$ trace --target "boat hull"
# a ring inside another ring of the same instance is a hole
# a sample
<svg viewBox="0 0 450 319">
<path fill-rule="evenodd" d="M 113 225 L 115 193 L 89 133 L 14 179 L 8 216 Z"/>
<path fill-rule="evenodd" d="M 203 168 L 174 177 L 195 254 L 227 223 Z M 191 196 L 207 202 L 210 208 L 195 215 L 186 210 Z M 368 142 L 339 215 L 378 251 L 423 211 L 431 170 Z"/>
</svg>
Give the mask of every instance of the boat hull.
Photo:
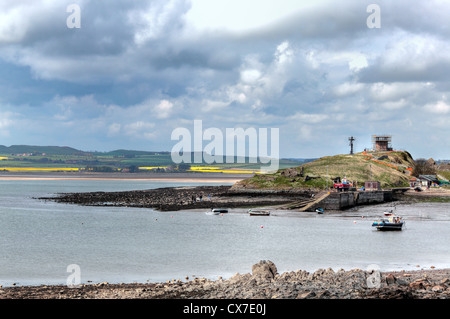
<svg viewBox="0 0 450 319">
<path fill-rule="evenodd" d="M 222 214 L 224 213 L 228 213 L 228 209 L 212 209 L 211 212 L 216 215 Z"/>
<path fill-rule="evenodd" d="M 382 231 L 401 231 L 403 226 L 403 223 L 374 223 L 372 226 L 377 228 L 377 230 Z"/>
<path fill-rule="evenodd" d="M 251 211 L 250 209 L 249 214 L 251 216 L 270 216 L 270 212 L 268 211 Z"/>
</svg>

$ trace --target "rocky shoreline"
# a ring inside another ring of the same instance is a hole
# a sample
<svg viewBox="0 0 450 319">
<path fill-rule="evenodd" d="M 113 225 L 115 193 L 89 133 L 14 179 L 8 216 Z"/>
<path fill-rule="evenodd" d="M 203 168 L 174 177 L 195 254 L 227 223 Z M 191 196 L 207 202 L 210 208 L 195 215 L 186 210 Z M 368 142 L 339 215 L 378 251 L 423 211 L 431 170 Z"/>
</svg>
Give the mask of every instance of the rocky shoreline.
<svg viewBox="0 0 450 319">
<path fill-rule="evenodd" d="M 91 206 L 110 206 L 133 207 L 151 208 L 163 211 L 174 211 L 192 209 L 206 209 L 222 207 L 227 208 L 251 207 L 260 206 L 281 205 L 290 203 L 301 198 L 310 198 L 314 192 L 307 190 L 264 190 L 236 189 L 231 186 L 201 186 L 197 187 L 170 187 L 139 191 L 103 192 L 73 193 L 59 194 L 53 197 L 41 197 L 40 200 L 51 200 L 56 202 Z"/>
<path fill-rule="evenodd" d="M 226 280 L 221 279 L 214 281 L 203 278 L 188 278 L 184 281 L 174 280 L 163 283 L 156 283 L 110 284 L 106 283 L 83 285 L 73 288 L 65 286 L 9 287 L 0 289 L 0 299 L 266 299 L 419 299 L 450 299 L 450 269 L 390 272 L 365 271 L 359 269 L 347 270 L 320 269 L 312 273 L 302 270 L 287 272 L 279 274 L 274 263 L 270 261 L 261 261 L 252 267 L 252 272 L 245 274 L 237 274 Z"/>
<path fill-rule="evenodd" d="M 52 196 L 38 198 L 42 200 L 49 200 L 61 203 L 74 204 L 88 206 L 106 206 L 150 208 L 162 211 L 175 211 L 197 209 L 226 208 L 248 208 L 270 206 L 279 209 L 295 209 L 301 203 L 307 203 L 320 196 L 325 191 L 310 189 L 255 189 L 239 187 L 233 186 L 207 186 L 185 187 L 170 187 L 145 190 L 110 192 L 63 193 Z M 426 199 L 435 198 L 450 198 L 450 191 L 443 190 L 439 191 L 425 191 L 419 193 L 410 190 L 398 192 L 392 192 L 392 200 L 415 202 Z M 370 195 L 369 192 L 364 192 L 360 195 Z"/>
</svg>

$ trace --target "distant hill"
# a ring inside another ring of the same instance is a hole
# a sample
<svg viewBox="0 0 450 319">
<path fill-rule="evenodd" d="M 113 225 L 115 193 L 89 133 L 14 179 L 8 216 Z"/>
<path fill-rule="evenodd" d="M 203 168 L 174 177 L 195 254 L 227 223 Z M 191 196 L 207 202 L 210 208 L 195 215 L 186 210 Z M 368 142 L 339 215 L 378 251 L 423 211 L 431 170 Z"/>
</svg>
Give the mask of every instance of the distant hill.
<svg viewBox="0 0 450 319">
<path fill-rule="evenodd" d="M 8 147 L 0 144 L 0 154 L 17 154 L 34 153 L 38 153 L 42 154 L 44 153 L 48 155 L 82 155 L 87 153 L 70 147 L 50 146 L 42 146 L 20 145 L 13 145 Z"/>
<path fill-rule="evenodd" d="M 44 146 L 22 145 L 14 145 L 8 146 L 0 145 L 0 154 L 29 154 L 31 153 L 36 154 L 57 155 L 76 155 L 80 156 L 87 155 L 85 156 L 92 155 L 115 156 L 124 156 L 131 155 L 135 156 L 146 155 L 154 155 L 171 154 L 168 152 L 156 152 L 146 151 L 128 150 L 122 149 L 106 152 L 89 152 L 76 149 L 71 147 L 63 146 Z"/>
<path fill-rule="evenodd" d="M 18 145 L 6 146 L 0 145 L 0 157 L 3 157 L 0 162 L 0 168 L 25 167 L 68 167 L 83 168 L 88 166 L 93 167 L 102 167 L 110 169 L 121 169 L 131 167 L 164 167 L 174 165 L 170 151 L 145 151 L 121 149 L 106 152 L 90 151 L 85 151 L 69 147 L 51 146 Z M 196 155 L 200 154 L 191 153 L 188 157 L 191 161 L 191 165 L 196 166 L 213 166 L 227 168 L 252 169 L 258 169 L 268 163 L 263 163 L 259 160 L 251 159 L 247 157 L 242 157 L 234 156 L 232 163 L 225 157 L 220 157 L 223 163 L 216 163 L 212 164 L 206 163 L 205 157 L 203 163 L 196 163 Z M 279 168 L 295 167 L 310 160 L 308 159 L 280 159 L 279 164 Z"/>
<path fill-rule="evenodd" d="M 120 150 L 116 150 L 107 152 L 93 152 L 93 155 L 112 156 L 133 156 L 152 155 L 170 155 L 170 153 L 168 152 L 162 152 L 146 151 L 128 150 L 122 149 L 118 149 Z"/>
<path fill-rule="evenodd" d="M 292 168 L 281 169 L 272 174 L 256 175 L 253 177 L 242 181 L 238 183 L 237 187 L 256 188 L 316 188 L 325 189 L 333 186 L 333 180 L 337 177 L 341 178 L 345 177 L 349 180 L 357 183 L 357 187 L 363 187 L 365 181 L 379 181 L 382 188 L 401 187 L 409 186 L 409 181 L 411 172 L 414 165 L 414 160 L 408 152 L 400 151 L 399 152 L 373 153 L 360 153 L 352 155 L 339 155 L 320 158 L 314 161 Z"/>
</svg>

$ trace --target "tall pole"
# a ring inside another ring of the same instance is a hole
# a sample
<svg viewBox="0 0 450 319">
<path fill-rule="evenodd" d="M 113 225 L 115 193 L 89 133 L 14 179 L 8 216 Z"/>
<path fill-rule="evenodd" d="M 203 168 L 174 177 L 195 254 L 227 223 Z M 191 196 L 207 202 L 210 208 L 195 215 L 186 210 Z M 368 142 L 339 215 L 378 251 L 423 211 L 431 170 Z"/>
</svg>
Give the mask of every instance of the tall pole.
<svg viewBox="0 0 450 319">
<path fill-rule="evenodd" d="M 350 155 L 353 155 L 354 154 L 353 147 L 353 143 L 355 140 L 355 139 L 353 136 L 349 138 L 351 148 Z"/>
</svg>

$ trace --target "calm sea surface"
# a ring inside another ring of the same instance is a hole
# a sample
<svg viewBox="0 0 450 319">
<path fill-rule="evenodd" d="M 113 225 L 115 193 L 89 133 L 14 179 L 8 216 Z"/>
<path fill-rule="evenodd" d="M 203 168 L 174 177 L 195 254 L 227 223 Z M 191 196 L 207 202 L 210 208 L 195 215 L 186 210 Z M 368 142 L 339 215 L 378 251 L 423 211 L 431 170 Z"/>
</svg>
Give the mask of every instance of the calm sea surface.
<svg viewBox="0 0 450 319">
<path fill-rule="evenodd" d="M 450 268 L 450 203 L 396 204 L 397 213 L 406 219 L 405 231 L 387 233 L 374 231 L 371 226 L 373 220 L 392 205 L 367 206 L 340 214 L 327 214 L 274 212 L 270 217 L 250 217 L 241 210 L 233 210 L 223 216 L 208 215 L 205 210 L 176 212 L 158 212 L 150 209 L 95 207 L 85 207 L 38 200 L 34 198 L 64 192 L 115 191 L 146 189 L 173 186 L 194 186 L 207 184 L 171 182 L 113 180 L 0 180 L 0 285 L 8 286 L 14 283 L 20 285 L 65 284 L 68 276 L 67 267 L 73 264 L 80 266 L 81 282 L 152 282 L 196 276 L 215 279 L 219 276 L 226 278 L 237 272 L 248 273 L 254 263 L 264 259 L 273 261 L 280 272 L 303 269 L 311 272 L 320 268 L 347 269 L 358 268 L 365 269 L 371 265 L 378 265 L 382 271 L 436 267 Z"/>
</svg>

